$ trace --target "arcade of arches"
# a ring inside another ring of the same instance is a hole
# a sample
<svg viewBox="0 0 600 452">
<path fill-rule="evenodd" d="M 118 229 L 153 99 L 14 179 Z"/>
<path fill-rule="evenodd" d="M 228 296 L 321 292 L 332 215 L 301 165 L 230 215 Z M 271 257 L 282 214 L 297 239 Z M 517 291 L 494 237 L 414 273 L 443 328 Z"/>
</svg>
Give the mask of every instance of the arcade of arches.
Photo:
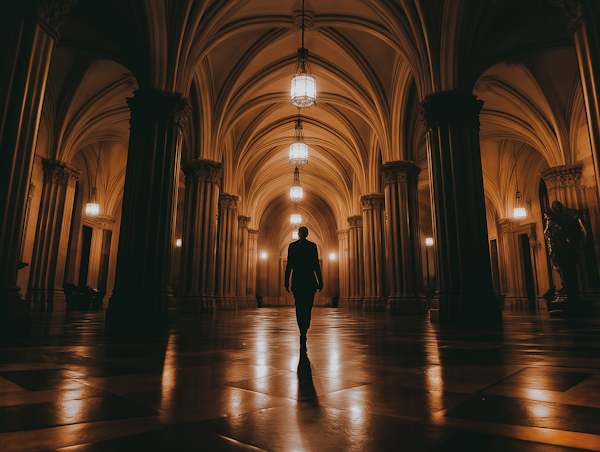
<svg viewBox="0 0 600 452">
<path fill-rule="evenodd" d="M 293 208 L 288 195 L 294 171 L 287 158 L 298 110 L 290 105 L 289 88 L 300 40 L 301 0 L 187 0 L 177 1 L 35 0 L 2 3 L 0 86 L 0 216 L 0 317 L 4 334 L 25 334 L 34 311 L 66 310 L 65 284 L 90 286 L 104 294 L 107 326 L 164 323 L 181 313 L 199 313 L 255 307 L 258 294 L 266 306 L 292 305 L 294 299 L 284 291 L 282 277 L 293 229 L 289 221 Z M 387 312 L 391 315 L 429 314 L 433 323 L 501 322 L 502 311 L 539 307 L 544 293 L 560 287 L 560 277 L 549 265 L 543 237 L 543 213 L 554 199 L 581 212 L 590 239 L 579 257 L 580 292 L 598 314 L 600 236 L 597 177 L 600 148 L 599 92 L 600 50 L 597 3 L 592 0 L 460 0 L 453 1 L 307 0 L 305 16 L 306 44 L 317 85 L 317 105 L 300 110 L 310 162 L 299 171 L 305 197 L 297 208 L 321 255 L 325 286 L 315 304 L 326 305 L 338 294 L 340 307 Z M 513 219 L 517 180 L 527 214 L 526 220 Z M 100 209 L 99 216 L 85 215 L 94 188 Z"/>
</svg>

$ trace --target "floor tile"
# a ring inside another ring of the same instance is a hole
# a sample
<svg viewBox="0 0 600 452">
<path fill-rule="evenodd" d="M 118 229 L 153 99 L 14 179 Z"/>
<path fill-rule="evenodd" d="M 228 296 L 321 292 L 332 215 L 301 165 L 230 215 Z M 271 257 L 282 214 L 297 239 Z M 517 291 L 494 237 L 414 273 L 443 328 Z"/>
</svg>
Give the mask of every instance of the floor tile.
<svg viewBox="0 0 600 452">
<path fill-rule="evenodd" d="M 32 391 L 48 389 L 75 389 L 84 385 L 79 379 L 84 375 L 67 369 L 43 369 L 41 370 L 14 371 L 0 372 L 0 376 L 10 381 L 27 390 Z"/>
<path fill-rule="evenodd" d="M 506 386 L 554 391 L 567 391 L 588 378 L 593 375 L 592 373 L 576 372 L 535 367 L 531 367 L 521 370 L 507 378 L 501 382 L 501 386 Z"/>
</svg>

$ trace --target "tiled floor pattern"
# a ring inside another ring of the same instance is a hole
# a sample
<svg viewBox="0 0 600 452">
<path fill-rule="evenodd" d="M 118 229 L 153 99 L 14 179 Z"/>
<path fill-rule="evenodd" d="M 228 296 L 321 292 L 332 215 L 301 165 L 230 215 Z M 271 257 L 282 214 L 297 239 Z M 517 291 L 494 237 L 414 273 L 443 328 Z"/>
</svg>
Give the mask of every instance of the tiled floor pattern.
<svg viewBox="0 0 600 452">
<path fill-rule="evenodd" d="M 493 327 L 445 327 L 429 324 L 427 317 L 404 318 L 330 308 L 314 308 L 307 353 L 300 353 L 293 308 L 267 308 L 218 313 L 213 316 L 182 316 L 172 327 L 120 335 L 104 335 L 104 312 L 36 314 L 31 338 L 5 343 L 0 348 L 0 451 L 69 451 L 73 452 L 128 451 L 471 451 L 476 452 L 600 450 L 600 319 L 550 319 L 546 313 L 504 314 L 504 325 Z"/>
</svg>

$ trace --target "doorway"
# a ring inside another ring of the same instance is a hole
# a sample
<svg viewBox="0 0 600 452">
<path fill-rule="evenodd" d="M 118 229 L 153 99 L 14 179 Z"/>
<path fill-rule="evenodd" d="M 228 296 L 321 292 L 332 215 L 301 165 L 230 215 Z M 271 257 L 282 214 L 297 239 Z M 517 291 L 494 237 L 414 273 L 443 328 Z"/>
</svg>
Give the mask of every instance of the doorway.
<svg viewBox="0 0 600 452">
<path fill-rule="evenodd" d="M 79 275 L 78 284 L 81 288 L 87 286 L 87 282 L 89 265 L 89 261 L 93 228 L 83 225 L 82 235 L 83 237 L 82 243 L 82 247 L 80 268 Z"/>
<path fill-rule="evenodd" d="M 529 302 L 529 307 L 531 311 L 536 311 L 536 292 L 532 265 L 531 260 L 531 252 L 529 242 L 529 238 L 527 234 L 519 234 L 519 242 L 521 246 L 524 268 L 524 274 L 526 293 L 527 298 Z"/>
</svg>

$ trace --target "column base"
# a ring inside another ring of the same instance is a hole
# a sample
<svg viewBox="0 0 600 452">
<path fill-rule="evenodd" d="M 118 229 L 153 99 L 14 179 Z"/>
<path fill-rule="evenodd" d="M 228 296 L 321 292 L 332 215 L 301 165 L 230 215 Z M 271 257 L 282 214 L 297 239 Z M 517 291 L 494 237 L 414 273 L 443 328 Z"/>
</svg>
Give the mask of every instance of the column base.
<svg viewBox="0 0 600 452">
<path fill-rule="evenodd" d="M 425 298 L 409 297 L 411 298 L 393 297 L 389 297 L 385 306 L 385 312 L 390 315 L 399 315 L 403 316 L 414 315 L 425 315 L 428 311 L 427 303 Z"/>
<path fill-rule="evenodd" d="M 107 329 L 120 330 L 118 329 L 128 330 L 136 328 L 163 326 L 176 321 L 177 317 L 177 301 L 170 293 L 166 294 L 145 294 L 138 292 L 128 292 L 114 293 L 110 299 L 106 313 L 105 324 Z"/>
<path fill-rule="evenodd" d="M 350 298 L 349 299 L 349 308 L 352 309 L 361 310 L 363 306 L 364 302 L 364 298 L 360 297 L 361 298 L 356 297 L 352 297 Z"/>
<path fill-rule="evenodd" d="M 215 297 L 216 311 L 234 311 L 238 309 L 237 301 L 235 297 Z"/>
<path fill-rule="evenodd" d="M 590 307 L 589 300 L 582 299 L 579 293 L 575 291 L 568 291 L 559 290 L 551 300 L 549 296 L 546 301 L 547 307 L 551 317 L 560 317 L 558 318 L 571 317 L 588 316 L 590 313 Z"/>
<path fill-rule="evenodd" d="M 176 303 L 178 313 L 185 314 L 213 314 L 216 310 L 215 298 L 198 296 L 178 296 Z"/>
<path fill-rule="evenodd" d="M 430 316 L 431 323 L 440 324 L 502 324 L 502 312 L 498 305 L 498 300 L 493 296 L 488 295 L 478 296 L 471 294 L 467 296 L 452 298 L 437 293 L 431 301 Z"/>
<path fill-rule="evenodd" d="M 31 312 L 31 302 L 21 297 L 19 291 L 20 287 L 2 287 L 0 290 L 0 340 L 8 339 L 16 337 L 26 337 L 30 335 L 32 319 Z"/>
<path fill-rule="evenodd" d="M 345 297 L 347 298 L 340 298 L 338 302 L 338 307 L 341 308 L 350 308 L 349 298 Z"/>
<path fill-rule="evenodd" d="M 50 290 L 42 289 L 31 289 L 30 291 L 32 300 L 34 305 L 34 310 L 37 312 L 59 312 L 67 310 L 66 296 L 63 289 Z"/>
<path fill-rule="evenodd" d="M 368 297 L 370 298 L 365 298 L 362 307 L 363 311 L 368 312 L 386 312 L 386 300 L 382 297 Z"/>
</svg>

